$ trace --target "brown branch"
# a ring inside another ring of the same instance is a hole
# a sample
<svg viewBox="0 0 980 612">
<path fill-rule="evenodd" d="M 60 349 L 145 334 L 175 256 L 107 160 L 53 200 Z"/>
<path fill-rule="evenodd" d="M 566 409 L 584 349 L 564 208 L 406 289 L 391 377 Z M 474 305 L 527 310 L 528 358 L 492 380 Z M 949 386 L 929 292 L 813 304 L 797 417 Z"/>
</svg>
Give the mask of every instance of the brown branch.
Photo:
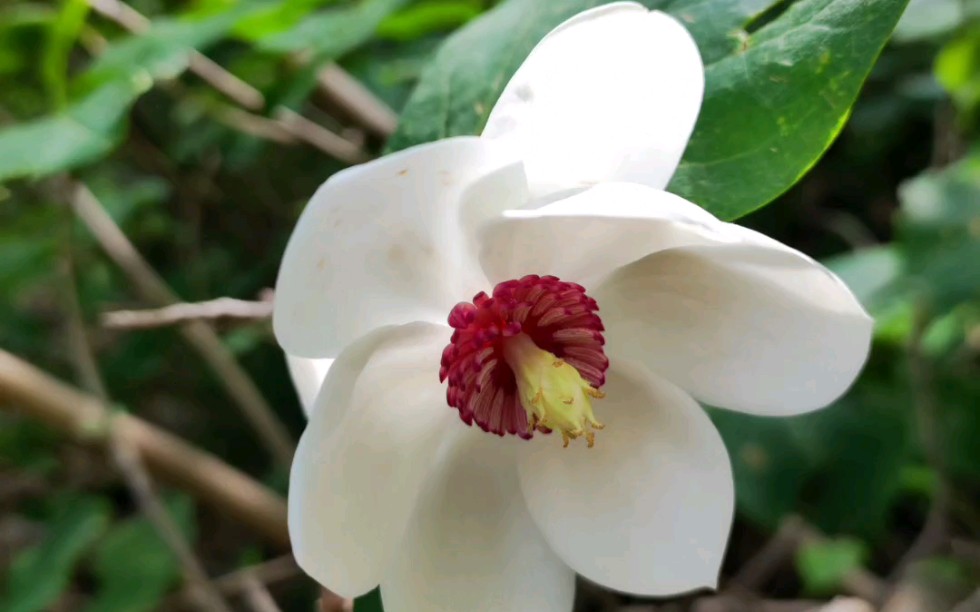
<svg viewBox="0 0 980 612">
<path fill-rule="evenodd" d="M 287 134 L 299 142 L 305 142 L 342 161 L 349 163 L 358 163 L 368 158 L 359 145 L 305 118 L 300 121 L 287 112 L 284 120 L 269 119 L 243 111 L 229 112 L 218 115 L 225 123 L 258 137 L 287 143 Z M 397 119 L 394 112 L 352 77 L 337 66 L 331 65 L 324 69 L 317 82 L 326 96 L 368 129 L 385 137 L 393 132 Z M 197 51 L 192 50 L 189 55 L 188 70 L 243 108 L 253 111 L 260 111 L 266 108 L 267 103 L 261 92 Z M 151 21 L 121 0 L 88 0 L 89 5 L 97 12 L 131 32 L 138 33 L 146 31 L 151 26 Z"/>
<path fill-rule="evenodd" d="M 235 401 L 261 441 L 281 466 L 286 467 L 291 463 L 293 444 L 289 435 L 253 382 L 211 327 L 200 321 L 189 321 L 180 327 L 181 333 L 187 341 L 202 357 Z M 172 290 L 142 257 L 101 204 L 86 186 L 79 183 L 72 188 L 70 199 L 72 207 L 106 253 L 121 269 L 145 300 L 163 306 L 170 305 L 180 301 Z"/>
<path fill-rule="evenodd" d="M 106 425 L 111 421 L 114 432 L 128 442 L 152 474 L 190 493 L 216 509 L 247 525 L 271 544 L 283 549 L 289 548 L 285 501 L 243 473 L 177 437 L 134 416 L 124 413 L 109 414 L 111 409 L 102 401 L 54 378 L 8 352 L 0 350 L 0 399 L 4 400 L 0 408 L 35 418 L 83 443 L 104 447 L 110 442 Z"/>
<path fill-rule="evenodd" d="M 250 607 L 254 612 L 282 612 L 265 586 L 253 575 L 250 574 L 245 577 L 243 584 L 244 588 L 243 594 L 246 601 Z"/>
<path fill-rule="evenodd" d="M 176 523 L 154 490 L 153 484 L 142 461 L 126 440 L 115 431 L 111 413 L 107 411 L 105 415 L 107 422 L 103 425 L 109 433 L 108 440 L 109 454 L 141 510 L 179 562 L 186 582 L 194 595 L 193 600 L 200 609 L 218 612 L 230 612 L 230 608 L 210 581 L 204 568 L 185 539 Z M 85 387 L 104 402 L 109 403 L 109 398 L 89 340 L 78 293 L 71 233 L 69 232 L 66 249 L 64 293 L 67 311 L 69 352 L 77 372 Z"/>
<path fill-rule="evenodd" d="M 110 421 L 109 450 L 115 464 L 122 474 L 141 511 L 151 523 L 180 564 L 185 581 L 194 594 L 193 598 L 201 608 L 221 612 L 230 612 L 231 609 L 211 582 L 202 563 L 196 556 L 174 520 L 156 493 L 151 480 L 141 459 L 128 440 L 116 431 L 115 421 Z"/>
<path fill-rule="evenodd" d="M 398 118 L 396 113 L 362 84 L 337 64 L 328 64 L 317 74 L 317 83 L 325 98 L 340 108 L 367 130 L 385 139 L 394 132 L 397 126 Z"/>
<path fill-rule="evenodd" d="M 358 145 L 334 133 L 317 123 L 283 106 L 277 108 L 275 113 L 279 124 L 296 138 L 330 154 L 340 160 L 351 164 L 362 163 L 369 158 Z"/>
<path fill-rule="evenodd" d="M 179 303 L 157 309 L 111 311 L 102 314 L 101 323 L 103 327 L 113 329 L 148 329 L 181 324 L 194 320 L 213 320 L 227 318 L 231 319 L 262 320 L 272 317 L 272 301 L 248 301 L 225 297 L 202 302 L 192 303 Z"/>
</svg>

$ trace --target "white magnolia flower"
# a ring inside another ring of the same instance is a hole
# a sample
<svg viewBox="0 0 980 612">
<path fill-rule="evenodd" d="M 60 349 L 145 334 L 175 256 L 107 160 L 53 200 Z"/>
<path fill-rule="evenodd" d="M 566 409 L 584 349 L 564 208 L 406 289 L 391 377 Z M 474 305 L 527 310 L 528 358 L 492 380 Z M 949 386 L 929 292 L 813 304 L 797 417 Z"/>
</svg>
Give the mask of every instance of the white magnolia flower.
<svg viewBox="0 0 980 612">
<path fill-rule="evenodd" d="M 278 282 L 273 325 L 311 412 L 290 476 L 289 525 L 296 558 L 306 572 L 336 593 L 356 597 L 380 584 L 387 611 L 570 611 L 576 572 L 611 589 L 646 595 L 670 594 L 715 584 L 733 514 L 733 481 L 726 449 L 698 401 L 760 415 L 794 415 L 823 407 L 846 391 L 866 359 L 873 323 L 841 281 L 807 256 L 747 229 L 720 221 L 690 202 L 664 191 L 693 129 L 703 92 L 703 68 L 695 43 L 678 21 L 635 4 L 623 2 L 582 13 L 552 31 L 524 62 L 493 109 L 482 137 L 458 137 L 420 146 L 335 174 L 321 187 L 302 215 L 286 250 Z"/>
</svg>

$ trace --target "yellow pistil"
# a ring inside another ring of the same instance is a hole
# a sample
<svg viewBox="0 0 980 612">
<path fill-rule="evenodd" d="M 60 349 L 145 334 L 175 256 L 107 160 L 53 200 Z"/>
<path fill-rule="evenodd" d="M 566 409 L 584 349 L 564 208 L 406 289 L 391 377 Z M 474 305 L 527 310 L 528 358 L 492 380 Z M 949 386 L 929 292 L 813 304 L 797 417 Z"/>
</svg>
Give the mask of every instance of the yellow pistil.
<svg viewBox="0 0 980 612">
<path fill-rule="evenodd" d="M 530 431 L 544 428 L 561 431 L 564 447 L 568 447 L 570 440 L 585 436 L 588 448 L 594 447 L 595 431 L 605 427 L 594 418 L 591 402 L 592 398 L 601 399 L 605 395 L 584 380 L 578 370 L 549 352 L 538 347 L 528 335 L 522 333 L 506 340 L 503 346 L 504 357 L 515 374 L 520 400 L 527 414 Z"/>
</svg>

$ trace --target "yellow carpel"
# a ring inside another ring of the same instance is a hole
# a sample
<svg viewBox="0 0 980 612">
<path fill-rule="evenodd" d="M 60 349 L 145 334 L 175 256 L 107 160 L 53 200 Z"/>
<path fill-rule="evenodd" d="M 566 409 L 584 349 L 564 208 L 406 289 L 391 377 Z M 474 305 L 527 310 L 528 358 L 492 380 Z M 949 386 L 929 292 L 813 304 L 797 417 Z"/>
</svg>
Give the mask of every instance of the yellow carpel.
<svg viewBox="0 0 980 612">
<path fill-rule="evenodd" d="M 570 441 L 584 436 L 589 448 L 594 446 L 595 434 L 593 430 L 599 430 L 605 427 L 594 418 L 591 399 L 600 399 L 605 395 L 584 380 L 576 368 L 537 346 L 528 335 L 521 333 L 506 340 L 503 346 L 505 360 L 514 372 L 521 402 L 527 414 L 530 430 L 557 430 L 561 432 L 564 447 L 568 446 Z"/>
</svg>

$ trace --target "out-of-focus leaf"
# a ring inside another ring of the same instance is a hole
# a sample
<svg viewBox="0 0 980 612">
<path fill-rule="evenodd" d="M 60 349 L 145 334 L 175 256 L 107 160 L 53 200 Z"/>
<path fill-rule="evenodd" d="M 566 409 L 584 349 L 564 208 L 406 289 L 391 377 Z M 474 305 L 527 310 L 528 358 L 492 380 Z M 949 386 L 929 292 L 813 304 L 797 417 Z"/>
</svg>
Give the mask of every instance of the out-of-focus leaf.
<svg viewBox="0 0 980 612">
<path fill-rule="evenodd" d="M 106 154 L 114 148 L 123 134 L 123 120 L 137 96 L 149 86 L 148 82 L 128 81 L 115 81 L 97 90 L 58 114 L 0 130 L 0 181 L 21 177 L 39 177 L 81 166 Z"/>
<path fill-rule="evenodd" d="M 892 245 L 878 245 L 838 256 L 821 262 L 838 275 L 855 294 L 863 305 L 873 316 L 890 305 L 894 293 L 889 291 L 902 273 L 902 261 L 901 256 Z"/>
<path fill-rule="evenodd" d="M 86 608 L 85 612 L 142 612 L 157 609 L 162 599 L 180 578 L 180 564 L 151 523 L 142 516 L 115 524 L 95 549 L 93 564 L 93 573 L 99 585 L 95 596 Z M 176 496 L 166 505 L 186 538 L 193 541 L 194 535 L 193 504 L 190 498 L 183 496 Z"/>
<path fill-rule="evenodd" d="M 905 386 L 876 370 L 890 362 L 870 366 L 857 386 L 835 405 L 820 411 L 786 420 L 790 434 L 810 459 L 812 467 L 802 495 L 807 518 L 823 530 L 831 533 L 846 532 L 874 536 L 886 525 L 885 518 L 900 489 L 902 468 L 911 461 L 912 449 L 910 392 Z"/>
<path fill-rule="evenodd" d="M 901 205 L 898 227 L 899 244 L 905 258 L 908 274 L 914 290 L 927 299 L 935 314 L 942 314 L 963 301 L 980 299 L 980 267 L 964 263 L 980 261 L 980 154 L 975 154 L 940 172 L 925 174 L 904 184 L 899 193 Z"/>
<path fill-rule="evenodd" d="M 435 32 L 451 30 L 460 26 L 482 13 L 482 3 L 475 0 L 428 0 L 411 6 L 385 19 L 377 29 L 378 37 L 402 42 L 414 40 Z"/>
<path fill-rule="evenodd" d="M 848 573 L 861 567 L 867 555 L 866 546 L 860 541 L 848 538 L 840 538 L 817 543 L 809 543 L 800 548 L 796 557 L 797 569 L 804 583 L 805 590 L 812 595 L 829 595 L 838 591 L 842 580 Z"/>
<path fill-rule="evenodd" d="M 910 0 L 907 9 L 898 23 L 895 30 L 895 40 L 902 42 L 910 42 L 935 38 L 950 32 L 966 20 L 967 14 L 961 0 Z"/>
<path fill-rule="evenodd" d="M 980 395 L 980 372 L 975 368 L 971 371 L 957 373 L 948 371 L 940 372 L 934 386 L 939 399 L 936 408 L 938 412 L 935 419 L 938 426 L 940 439 L 939 448 L 942 454 L 944 470 L 954 478 L 968 482 L 975 486 L 980 485 L 980 445 L 976 444 L 980 436 L 980 405 L 977 400 Z"/>
<path fill-rule="evenodd" d="M 64 107 L 67 102 L 68 60 L 71 50 L 85 23 L 89 8 L 87 0 L 62 0 L 58 17 L 49 25 L 46 43 L 42 57 L 41 70 L 45 84 L 58 109 Z"/>
<path fill-rule="evenodd" d="M 280 53 L 298 51 L 307 51 L 319 58 L 334 58 L 342 56 L 368 40 L 385 18 L 405 4 L 408 0 L 361 0 L 352 6 L 325 10 L 307 17 L 291 29 L 259 40 L 256 45 L 263 50 Z"/>
<path fill-rule="evenodd" d="M 59 514 L 49 524 L 50 531 L 41 544 L 22 553 L 15 559 L 10 571 L 6 597 L 0 600 L 0 608 L 6 612 L 34 612 L 46 609 L 66 587 L 80 557 L 105 530 L 109 520 L 110 511 L 108 502 L 103 498 L 82 497 L 66 500 Z"/>
<path fill-rule="evenodd" d="M 235 27 L 233 31 L 239 37 L 253 42 L 281 32 L 294 26 L 311 12 L 323 5 L 336 0 L 286 0 L 279 2 L 275 2 L 240 21 Z"/>
<path fill-rule="evenodd" d="M 697 40 L 707 66 L 705 100 L 695 133 L 669 189 L 728 219 L 736 218 L 772 200 L 799 179 L 830 145 L 843 125 L 863 81 L 908 0 L 803 0 L 792 3 L 757 0 L 729 0 L 722 2 L 646 0 L 648 8 L 662 8 L 682 20 Z M 542 4 L 533 0 L 509 0 L 452 36 L 436 56 L 407 105 L 390 146 L 394 150 L 454 135 L 479 133 L 506 82 L 533 47 L 552 27 L 583 9 L 603 3 L 592 0 Z"/>
<path fill-rule="evenodd" d="M 106 83 L 121 80 L 141 80 L 150 82 L 174 77 L 186 70 L 191 50 L 205 48 L 227 34 L 239 21 L 262 5 L 253 0 L 236 5 L 231 9 L 209 17 L 196 19 L 162 18 L 154 21 L 148 31 L 130 36 L 110 46 L 88 69 L 78 80 L 76 88 L 86 91 Z"/>
<path fill-rule="evenodd" d="M 755 416 L 723 410 L 710 410 L 710 416 L 723 438 L 730 456 L 736 485 L 738 512 L 755 523 L 774 530 L 785 515 L 795 508 L 811 466 L 810 461 L 791 435 L 788 424 L 783 420 Z"/>
</svg>

